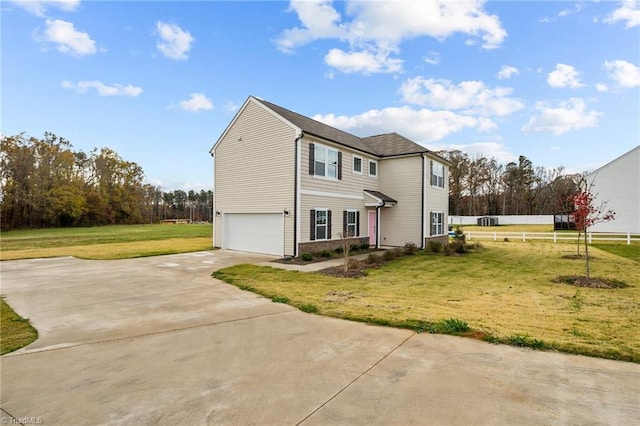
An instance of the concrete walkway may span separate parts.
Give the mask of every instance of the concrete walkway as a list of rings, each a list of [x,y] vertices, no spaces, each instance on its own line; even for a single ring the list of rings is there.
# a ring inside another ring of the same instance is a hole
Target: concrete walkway
[[[635,364],[493,345],[469,339],[409,332],[306,314],[213,279],[210,275],[216,268],[242,262],[261,263],[269,258],[222,251],[115,261],[86,261],[70,258],[2,262],[2,292],[17,311],[32,320],[41,337],[29,347],[1,357],[1,424],[89,425],[297,425],[537,425],[632,425],[640,420],[640,366]]]

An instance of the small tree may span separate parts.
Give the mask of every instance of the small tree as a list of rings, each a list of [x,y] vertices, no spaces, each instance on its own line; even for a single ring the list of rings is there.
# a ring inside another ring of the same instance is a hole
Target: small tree
[[[341,241],[341,245],[343,252],[343,259],[344,261],[343,266],[345,276],[348,272],[349,264],[349,257],[351,246],[351,235],[348,231],[344,233],[340,233],[338,234]]]
[[[595,224],[600,223],[607,222],[615,219],[616,212],[607,209],[608,201],[601,201],[599,206],[594,206],[595,196],[592,192],[594,184],[588,184],[584,179],[581,186],[583,189],[571,198],[575,208],[573,215],[576,228],[578,231],[583,233],[584,237],[586,265],[586,277],[588,282],[590,278],[590,268],[588,248],[588,240],[587,236],[589,228]]]

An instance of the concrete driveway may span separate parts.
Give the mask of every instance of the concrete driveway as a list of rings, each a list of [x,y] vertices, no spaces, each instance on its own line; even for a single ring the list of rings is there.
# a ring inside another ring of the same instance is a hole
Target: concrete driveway
[[[1,357],[1,424],[15,424],[11,417],[25,424],[67,425],[120,424],[312,425],[501,424],[623,425],[638,424],[640,417],[640,365],[493,345],[467,339],[377,327],[306,314],[213,279],[209,274],[217,268],[241,262],[260,263],[266,257],[226,251],[207,252],[115,261],[87,261],[65,258],[2,262],[2,293],[19,314],[30,318],[41,337],[27,348]]]

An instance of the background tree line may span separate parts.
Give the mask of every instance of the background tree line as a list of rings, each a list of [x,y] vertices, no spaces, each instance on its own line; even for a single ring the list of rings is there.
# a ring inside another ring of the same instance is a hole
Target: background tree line
[[[74,150],[70,142],[51,133],[45,133],[43,138],[30,137],[23,133],[13,136],[2,135],[0,145],[0,215],[2,229],[33,228],[114,224],[152,223],[169,218],[184,218],[196,221],[210,221],[212,214],[211,204],[212,191],[181,191],[163,192],[160,188],[144,182],[144,172],[138,164],[123,159],[114,151],[108,148],[95,149],[88,153]]]
[[[460,150],[440,151],[440,155],[451,162],[449,177],[450,196],[449,201],[449,214],[454,215],[543,215],[573,212],[573,206],[569,200],[579,189],[580,174],[566,174],[562,166],[556,168],[534,167],[531,161],[524,156],[519,156],[518,161],[502,164],[495,159],[478,156],[472,158]]]

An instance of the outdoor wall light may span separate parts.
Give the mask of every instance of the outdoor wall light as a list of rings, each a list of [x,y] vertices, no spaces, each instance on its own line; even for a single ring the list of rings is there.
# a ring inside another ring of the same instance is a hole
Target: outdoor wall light
[[[217,209],[215,213],[216,215],[217,216],[221,216],[221,212],[218,210]]]
[[[287,216],[289,215],[289,211],[288,209],[284,209],[283,214],[285,215],[283,216]]]

